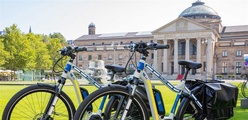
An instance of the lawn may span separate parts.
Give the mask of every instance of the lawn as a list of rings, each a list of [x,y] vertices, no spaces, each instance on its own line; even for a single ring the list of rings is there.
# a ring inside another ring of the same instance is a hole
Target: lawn
[[[0,116],[2,116],[2,113],[5,106],[9,100],[15,93],[24,88],[28,86],[29,85],[4,85],[0,83]],[[167,115],[168,115],[172,106],[176,94],[164,86],[160,85],[156,85],[155,87],[161,91],[163,98],[164,103],[166,110]],[[248,109],[242,109],[240,106],[240,101],[241,97],[239,95],[237,106],[234,110],[234,117],[229,120],[246,120],[247,118]],[[72,99],[76,107],[76,109],[78,105],[75,93],[74,92],[74,88],[71,86],[65,86],[63,89]],[[85,88],[89,90],[91,92],[95,90],[95,87],[91,86],[85,86]],[[232,83],[236,85],[240,84],[237,82]]]

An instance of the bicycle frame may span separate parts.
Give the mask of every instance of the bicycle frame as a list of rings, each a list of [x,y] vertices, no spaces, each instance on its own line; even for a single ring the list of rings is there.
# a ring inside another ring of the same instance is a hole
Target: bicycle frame
[[[61,76],[61,78],[56,86],[56,88],[57,94],[54,96],[52,96],[46,110],[49,116],[50,115],[51,115],[55,105],[58,99],[58,95],[62,89],[64,85],[67,78],[69,78],[73,84],[74,88],[74,90],[76,91],[76,95],[78,100],[79,105],[83,100],[83,97],[80,91],[79,83],[78,80],[73,72],[71,72],[71,70],[75,70],[76,72],[82,76],[92,84],[98,88],[99,88],[103,87],[91,77],[85,73],[79,68],[72,63],[74,59],[71,58],[67,63]],[[102,110],[103,108],[103,106],[102,106],[98,109]],[[104,101],[103,99],[102,104],[104,104],[105,100]]]
[[[183,80],[176,86],[172,85],[169,81],[162,77],[162,75],[145,62],[146,58],[145,56],[142,56],[138,63],[137,69],[135,70],[134,75],[135,78],[139,78],[143,80],[146,90],[149,102],[150,107],[152,114],[153,119],[157,120],[161,119],[158,115],[157,107],[155,103],[156,102],[155,99],[154,94],[152,89],[152,85],[150,80],[146,72],[145,73],[145,69],[147,69],[154,75],[159,78],[160,81],[173,91],[177,93],[178,93],[175,100],[172,108],[170,113],[168,117],[164,117],[164,119],[169,119],[173,120],[176,108],[179,101],[182,93],[188,94],[189,96],[193,98],[196,104],[202,109],[202,105],[201,104],[197,99],[185,85],[185,80]],[[129,98],[128,103],[129,104],[131,104],[132,99],[131,101]],[[134,92],[136,87],[135,86],[132,92],[133,94]],[[129,105],[125,108],[128,109]],[[124,119],[125,115],[125,113],[123,117]],[[127,112],[126,110],[125,112]]]
[[[65,71],[69,71],[66,74],[66,76],[63,76],[64,74],[63,75],[62,73],[62,77],[69,78],[73,84],[74,88],[75,89],[78,101],[80,104],[82,101],[82,95],[80,93],[79,84],[78,80],[73,72],[71,72],[71,69],[75,70],[76,72],[82,76],[92,84],[98,88],[99,88],[103,87],[91,77],[85,73],[79,68],[70,62],[68,62],[65,68]],[[65,73],[64,71],[63,73]]]

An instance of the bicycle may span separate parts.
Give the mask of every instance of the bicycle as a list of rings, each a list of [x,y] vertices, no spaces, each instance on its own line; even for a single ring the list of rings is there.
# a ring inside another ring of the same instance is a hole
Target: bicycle
[[[248,74],[245,74],[241,76],[245,76],[246,79],[241,83],[239,85],[238,84],[239,88],[241,88],[241,94],[243,97],[248,99]]]
[[[157,120],[162,119],[166,120],[170,119],[171,120],[175,119],[178,120],[194,118],[197,119],[204,119],[209,117],[203,114],[210,111],[204,111],[205,107],[200,99],[198,100],[202,92],[199,92],[204,88],[205,84],[208,86],[215,85],[215,82],[202,81],[198,80],[191,82],[186,81],[188,73],[191,69],[196,69],[201,68],[202,64],[197,62],[189,61],[178,61],[179,65],[183,65],[186,69],[186,71],[183,78],[178,85],[174,86],[159,73],[150,66],[145,61],[149,53],[148,50],[167,49],[170,47],[167,45],[163,45],[151,42],[150,43],[141,42],[137,43],[131,43],[128,47],[133,54],[138,51],[141,55],[137,68],[134,73],[133,78],[133,83],[128,86],[111,85],[107,86],[95,91],[86,98],[80,105],[77,110],[75,114],[74,119],[78,120],[85,119],[93,120],[96,119],[104,119],[108,118],[122,120],[130,119],[149,120],[151,115],[153,119]],[[154,96],[154,92],[152,89],[152,85],[148,76],[145,69],[150,71],[154,75],[164,84],[168,87],[173,91],[177,93],[173,106],[168,117],[158,113],[162,113],[164,109],[163,105],[160,100],[156,99],[158,96]],[[106,109],[103,109],[106,111],[99,111],[96,106],[95,109],[87,109],[89,105],[97,106],[101,100],[103,96],[107,95],[111,97],[114,96],[118,96],[118,102],[113,102],[110,104],[105,105]],[[231,112],[232,108],[236,106],[237,98],[237,88],[232,85],[227,85],[229,91],[232,96],[226,97],[232,101],[227,105],[231,108],[225,111]],[[138,97],[136,90],[139,85],[139,79],[141,79],[144,83],[149,103],[148,107],[139,95]],[[218,85],[226,87],[226,86],[217,81]],[[225,115],[230,118],[233,115]],[[149,109],[152,112],[149,115]],[[227,94],[223,94],[221,95],[227,96]],[[180,101],[179,108],[177,106]],[[213,106],[214,111],[216,106]],[[217,97],[220,94],[216,94]],[[110,109],[114,107],[114,110]],[[188,110],[190,107],[191,111]],[[177,108],[177,113],[175,113]],[[194,85],[190,84],[194,83]],[[212,100],[209,101],[213,102]],[[210,91],[212,90],[208,89]]]
[[[76,110],[74,105],[71,99],[62,89],[65,84],[67,79],[70,79],[73,85],[76,95],[78,103],[81,103],[85,97],[90,93],[84,88],[79,86],[79,81],[76,77],[74,71],[83,77],[99,89],[103,86],[92,78],[92,77],[85,73],[79,68],[73,64],[73,62],[76,56],[75,53],[88,50],[84,47],[74,47],[68,46],[60,50],[61,58],[57,60],[53,67],[53,72],[56,65],[60,61],[65,57],[69,57],[70,58],[67,63],[63,70],[61,77],[57,82],[57,84],[53,85],[41,83],[37,83],[36,85],[32,85],[28,87],[21,90],[13,96],[7,104],[4,110],[2,118],[3,120],[18,119],[37,119],[42,120],[63,119],[67,119],[72,120]],[[105,65],[105,67],[113,73],[111,76],[110,81],[113,81],[114,77],[117,72],[124,72],[125,68],[121,66],[115,65]]]

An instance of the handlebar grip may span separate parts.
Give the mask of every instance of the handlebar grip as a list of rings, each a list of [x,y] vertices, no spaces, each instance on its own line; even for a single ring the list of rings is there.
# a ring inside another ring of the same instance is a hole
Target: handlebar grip
[[[87,48],[85,47],[79,47],[75,49],[75,52],[86,51],[87,51]]]
[[[124,46],[125,50],[126,49],[130,48],[130,46]]]
[[[169,49],[169,45],[165,45],[159,44],[155,46],[157,47],[155,48],[160,49]]]

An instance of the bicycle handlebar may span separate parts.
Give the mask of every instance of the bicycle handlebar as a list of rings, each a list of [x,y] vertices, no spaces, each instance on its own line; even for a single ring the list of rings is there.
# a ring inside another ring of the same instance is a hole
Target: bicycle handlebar
[[[165,45],[159,44],[155,47],[158,49],[169,49],[169,45]]]
[[[160,44],[152,42],[146,42],[148,43],[144,42],[132,43],[134,42],[130,43],[128,46],[124,46],[124,48],[130,49],[131,52],[135,52],[136,51],[143,54],[147,56],[148,55],[148,51],[146,50],[150,50],[165,49],[169,49],[169,45]]]
[[[85,47],[76,47],[75,50],[75,52],[87,51],[87,48]]]
[[[85,47],[75,47],[67,46],[65,47],[60,50],[59,49],[60,54],[66,56],[70,56],[74,53],[83,51],[87,51],[87,48]]]

